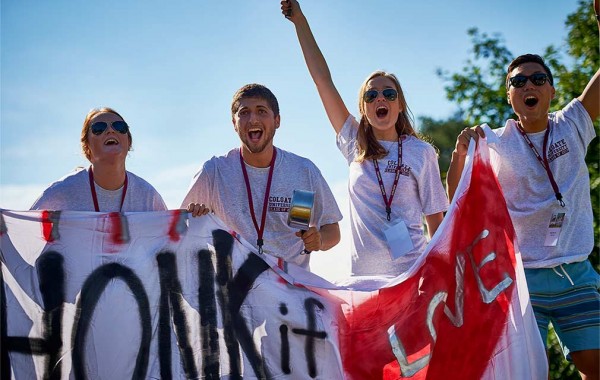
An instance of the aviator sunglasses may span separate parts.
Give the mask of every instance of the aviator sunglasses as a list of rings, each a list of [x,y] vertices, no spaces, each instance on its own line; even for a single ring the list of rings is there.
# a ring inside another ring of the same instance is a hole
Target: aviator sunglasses
[[[528,79],[529,80],[536,86],[541,86],[545,84],[549,79],[547,74],[543,73],[536,73],[529,76],[521,75],[517,75],[513,77],[509,78],[509,82],[513,87],[518,88],[524,87]]]
[[[108,127],[108,122],[99,121],[92,124],[91,126],[91,130],[94,135],[100,135],[105,132]],[[129,131],[129,127],[125,121],[115,121],[111,123],[112,128],[118,133],[125,134]]]
[[[387,88],[389,89],[385,89],[381,92],[385,99],[389,101],[393,101],[397,99],[398,94],[396,90],[395,89]],[[367,103],[371,103],[372,102],[378,97],[379,91],[375,90],[369,90],[365,92],[363,96],[363,100]]]

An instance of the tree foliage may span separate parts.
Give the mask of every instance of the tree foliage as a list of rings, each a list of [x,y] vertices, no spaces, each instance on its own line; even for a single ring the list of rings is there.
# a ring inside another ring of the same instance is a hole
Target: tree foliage
[[[469,125],[487,123],[493,126],[501,126],[505,120],[513,116],[512,110],[506,99],[506,89],[504,84],[505,70],[513,57],[511,52],[505,47],[502,37],[498,34],[491,36],[485,33],[480,33],[477,28],[467,30],[473,44],[473,57],[468,59],[461,72],[451,74],[438,68],[438,75],[448,82],[445,88],[447,98],[457,104],[465,122]]]
[[[487,123],[493,128],[503,126],[506,119],[516,117],[507,101],[505,81],[507,66],[514,57],[506,47],[502,36],[498,34],[489,35],[474,28],[468,30],[473,46],[470,56],[460,72],[454,74],[439,68],[437,73],[446,83],[445,89],[447,98],[458,106],[458,112],[446,120],[436,120],[426,117],[419,119],[421,133],[430,136],[440,151],[440,168],[444,179],[456,138],[463,127]],[[598,27],[591,2],[587,0],[580,0],[576,11],[568,16],[565,23],[568,31],[567,37],[563,45],[545,47],[544,57],[555,78],[556,97],[550,110],[560,109],[573,99],[581,94],[590,79],[600,66],[599,41]],[[595,138],[589,146],[586,160],[590,174],[592,202],[594,214],[594,227],[595,243],[590,259],[596,269],[600,269],[599,249],[600,183],[599,169],[600,153],[598,138]],[[573,365],[564,360],[553,331],[549,335],[549,342],[550,379],[578,379],[579,375]],[[596,133],[599,134],[599,120],[595,120]]]
[[[446,120],[436,120],[430,117],[423,117],[419,118],[420,129],[433,143],[438,149],[440,171],[445,182],[445,175],[449,167],[452,152],[455,145],[456,138],[463,129],[468,126],[463,119],[460,112],[458,112],[450,118]]]

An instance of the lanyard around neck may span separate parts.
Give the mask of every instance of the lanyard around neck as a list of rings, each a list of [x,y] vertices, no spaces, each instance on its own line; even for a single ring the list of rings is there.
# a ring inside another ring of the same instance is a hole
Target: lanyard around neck
[[[260,228],[257,222],[255,214],[251,189],[249,179],[242,154],[242,148],[240,148],[240,161],[246,187],[249,206],[250,211],[255,229],[257,233],[257,244],[259,253],[263,253],[262,247],[264,243],[263,239],[266,217],[266,213],[268,206],[268,201],[274,169],[277,150],[273,146],[273,152],[268,175],[267,185],[265,191]]]
[[[390,221],[391,219],[391,206],[399,180],[401,166],[402,164],[402,139],[399,135],[398,140],[398,156],[397,165],[395,169],[395,177],[391,191],[389,199],[388,200],[382,177],[377,160],[378,159],[373,159],[373,162],[375,169],[381,192],[386,208],[387,220]]]
[[[547,159],[547,146],[549,138],[550,131],[551,125],[549,120],[544,137],[543,148],[543,158],[539,153],[531,140],[520,124],[520,122],[517,123],[517,128],[531,149],[538,160],[545,170],[554,192],[556,198],[561,206],[565,207],[562,195],[559,190],[559,188],[552,173],[550,169],[549,163]]]
[[[93,170],[91,166],[90,165],[89,172],[89,178],[90,188],[95,209],[96,212],[99,212],[99,205],[94,183],[94,179]],[[121,212],[126,194],[127,191],[128,181],[127,173],[125,173],[125,180],[123,188],[122,193],[119,211]]]

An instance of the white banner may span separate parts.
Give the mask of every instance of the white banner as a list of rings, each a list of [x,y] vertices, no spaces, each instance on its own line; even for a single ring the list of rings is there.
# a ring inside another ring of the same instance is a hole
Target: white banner
[[[451,210],[423,256],[409,272],[380,289],[368,289],[372,279],[353,279],[352,286],[338,287],[291,264],[279,267],[275,258],[252,252],[252,247],[212,216],[193,218],[178,210],[164,212],[109,214],[86,212],[15,211],[3,210],[0,215],[1,292],[1,377],[20,379],[123,379],[128,378],[285,379],[387,379],[546,378],[546,355],[530,307],[519,256],[514,251],[514,233],[496,181],[489,167],[486,145],[470,160]]]

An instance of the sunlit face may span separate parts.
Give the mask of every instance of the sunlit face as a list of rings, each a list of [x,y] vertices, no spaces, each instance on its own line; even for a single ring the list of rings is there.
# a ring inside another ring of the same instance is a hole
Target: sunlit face
[[[101,135],[96,135],[92,133],[92,128],[90,127],[87,134],[87,139],[90,150],[90,160],[93,164],[103,162],[125,161],[129,148],[129,142],[128,135],[117,132],[110,125]],[[99,113],[91,119],[89,123],[90,126],[97,122],[105,122],[111,125],[115,121],[124,121],[117,115],[111,112]]]
[[[237,111],[233,116],[232,121],[243,145],[247,150],[253,153],[260,153],[272,146],[275,130],[279,127],[280,119],[279,115],[275,116],[267,101],[260,98],[242,98],[239,102],[239,106]]]
[[[369,123],[373,127],[373,131],[376,138],[392,140],[397,138],[397,134],[395,128],[395,123],[397,122],[398,116],[401,110],[398,98],[392,101],[388,100],[383,96],[382,91],[386,89],[397,89],[393,80],[384,76],[378,76],[368,81],[365,91],[374,90],[379,92],[376,99],[372,103],[367,103],[363,100],[366,113],[366,117]]]
[[[551,102],[555,94],[555,89],[548,81],[539,87],[530,81],[532,80],[527,80],[526,84],[522,87],[516,88],[509,84],[507,91],[507,96],[514,111],[522,122],[528,122],[533,121],[547,117]],[[513,77],[517,75],[522,75],[529,76],[535,73],[547,73],[540,64],[532,62],[527,62],[516,67],[508,76]]]

